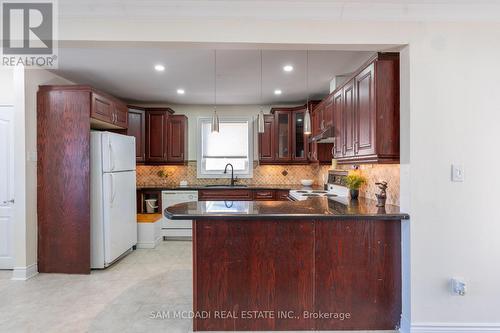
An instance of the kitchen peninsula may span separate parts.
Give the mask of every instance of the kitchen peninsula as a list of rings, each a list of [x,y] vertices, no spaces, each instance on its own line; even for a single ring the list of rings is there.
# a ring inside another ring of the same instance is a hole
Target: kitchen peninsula
[[[410,218],[396,206],[376,207],[376,202],[361,198],[355,201],[345,201],[333,198],[320,197],[297,202],[291,201],[204,201],[179,204],[165,209],[165,216],[172,219],[193,219],[193,308],[195,316],[192,328],[197,331],[214,330],[389,330],[399,326],[401,311],[401,221]]]

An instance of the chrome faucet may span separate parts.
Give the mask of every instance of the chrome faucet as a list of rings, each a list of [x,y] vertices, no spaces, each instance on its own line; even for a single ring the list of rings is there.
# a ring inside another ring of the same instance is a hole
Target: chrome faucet
[[[235,186],[234,185],[237,180],[237,177],[235,180],[234,175],[234,168],[232,164],[231,163],[227,163],[225,167],[224,174],[227,174],[227,170],[228,166],[231,166],[231,186]]]

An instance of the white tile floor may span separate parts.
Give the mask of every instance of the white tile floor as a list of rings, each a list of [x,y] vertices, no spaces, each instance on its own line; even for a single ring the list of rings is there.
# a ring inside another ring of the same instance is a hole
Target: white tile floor
[[[192,324],[190,319],[150,319],[151,313],[159,311],[192,311],[192,265],[191,242],[181,241],[162,242],[156,249],[138,249],[108,269],[100,271],[93,271],[91,275],[40,274],[27,281],[10,281],[12,271],[0,271],[0,332],[69,332],[73,333],[80,332],[192,332]]]

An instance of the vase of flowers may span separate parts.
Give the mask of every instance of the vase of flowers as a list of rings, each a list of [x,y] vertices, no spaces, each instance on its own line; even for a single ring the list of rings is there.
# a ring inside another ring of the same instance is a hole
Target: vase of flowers
[[[362,175],[357,172],[351,172],[346,178],[346,184],[348,188],[350,193],[350,197],[352,200],[356,200],[358,198],[359,194],[359,189],[362,185],[366,183],[366,179]]]

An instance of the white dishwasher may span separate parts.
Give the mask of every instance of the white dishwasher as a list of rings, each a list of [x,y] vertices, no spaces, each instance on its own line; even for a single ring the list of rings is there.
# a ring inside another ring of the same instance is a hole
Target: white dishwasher
[[[173,220],[169,219],[164,216],[164,210],[168,207],[177,204],[189,202],[198,201],[198,192],[190,190],[168,190],[166,191],[162,191],[162,214],[163,218],[162,229],[162,233],[164,240],[171,239],[184,239],[192,237],[192,220]]]

